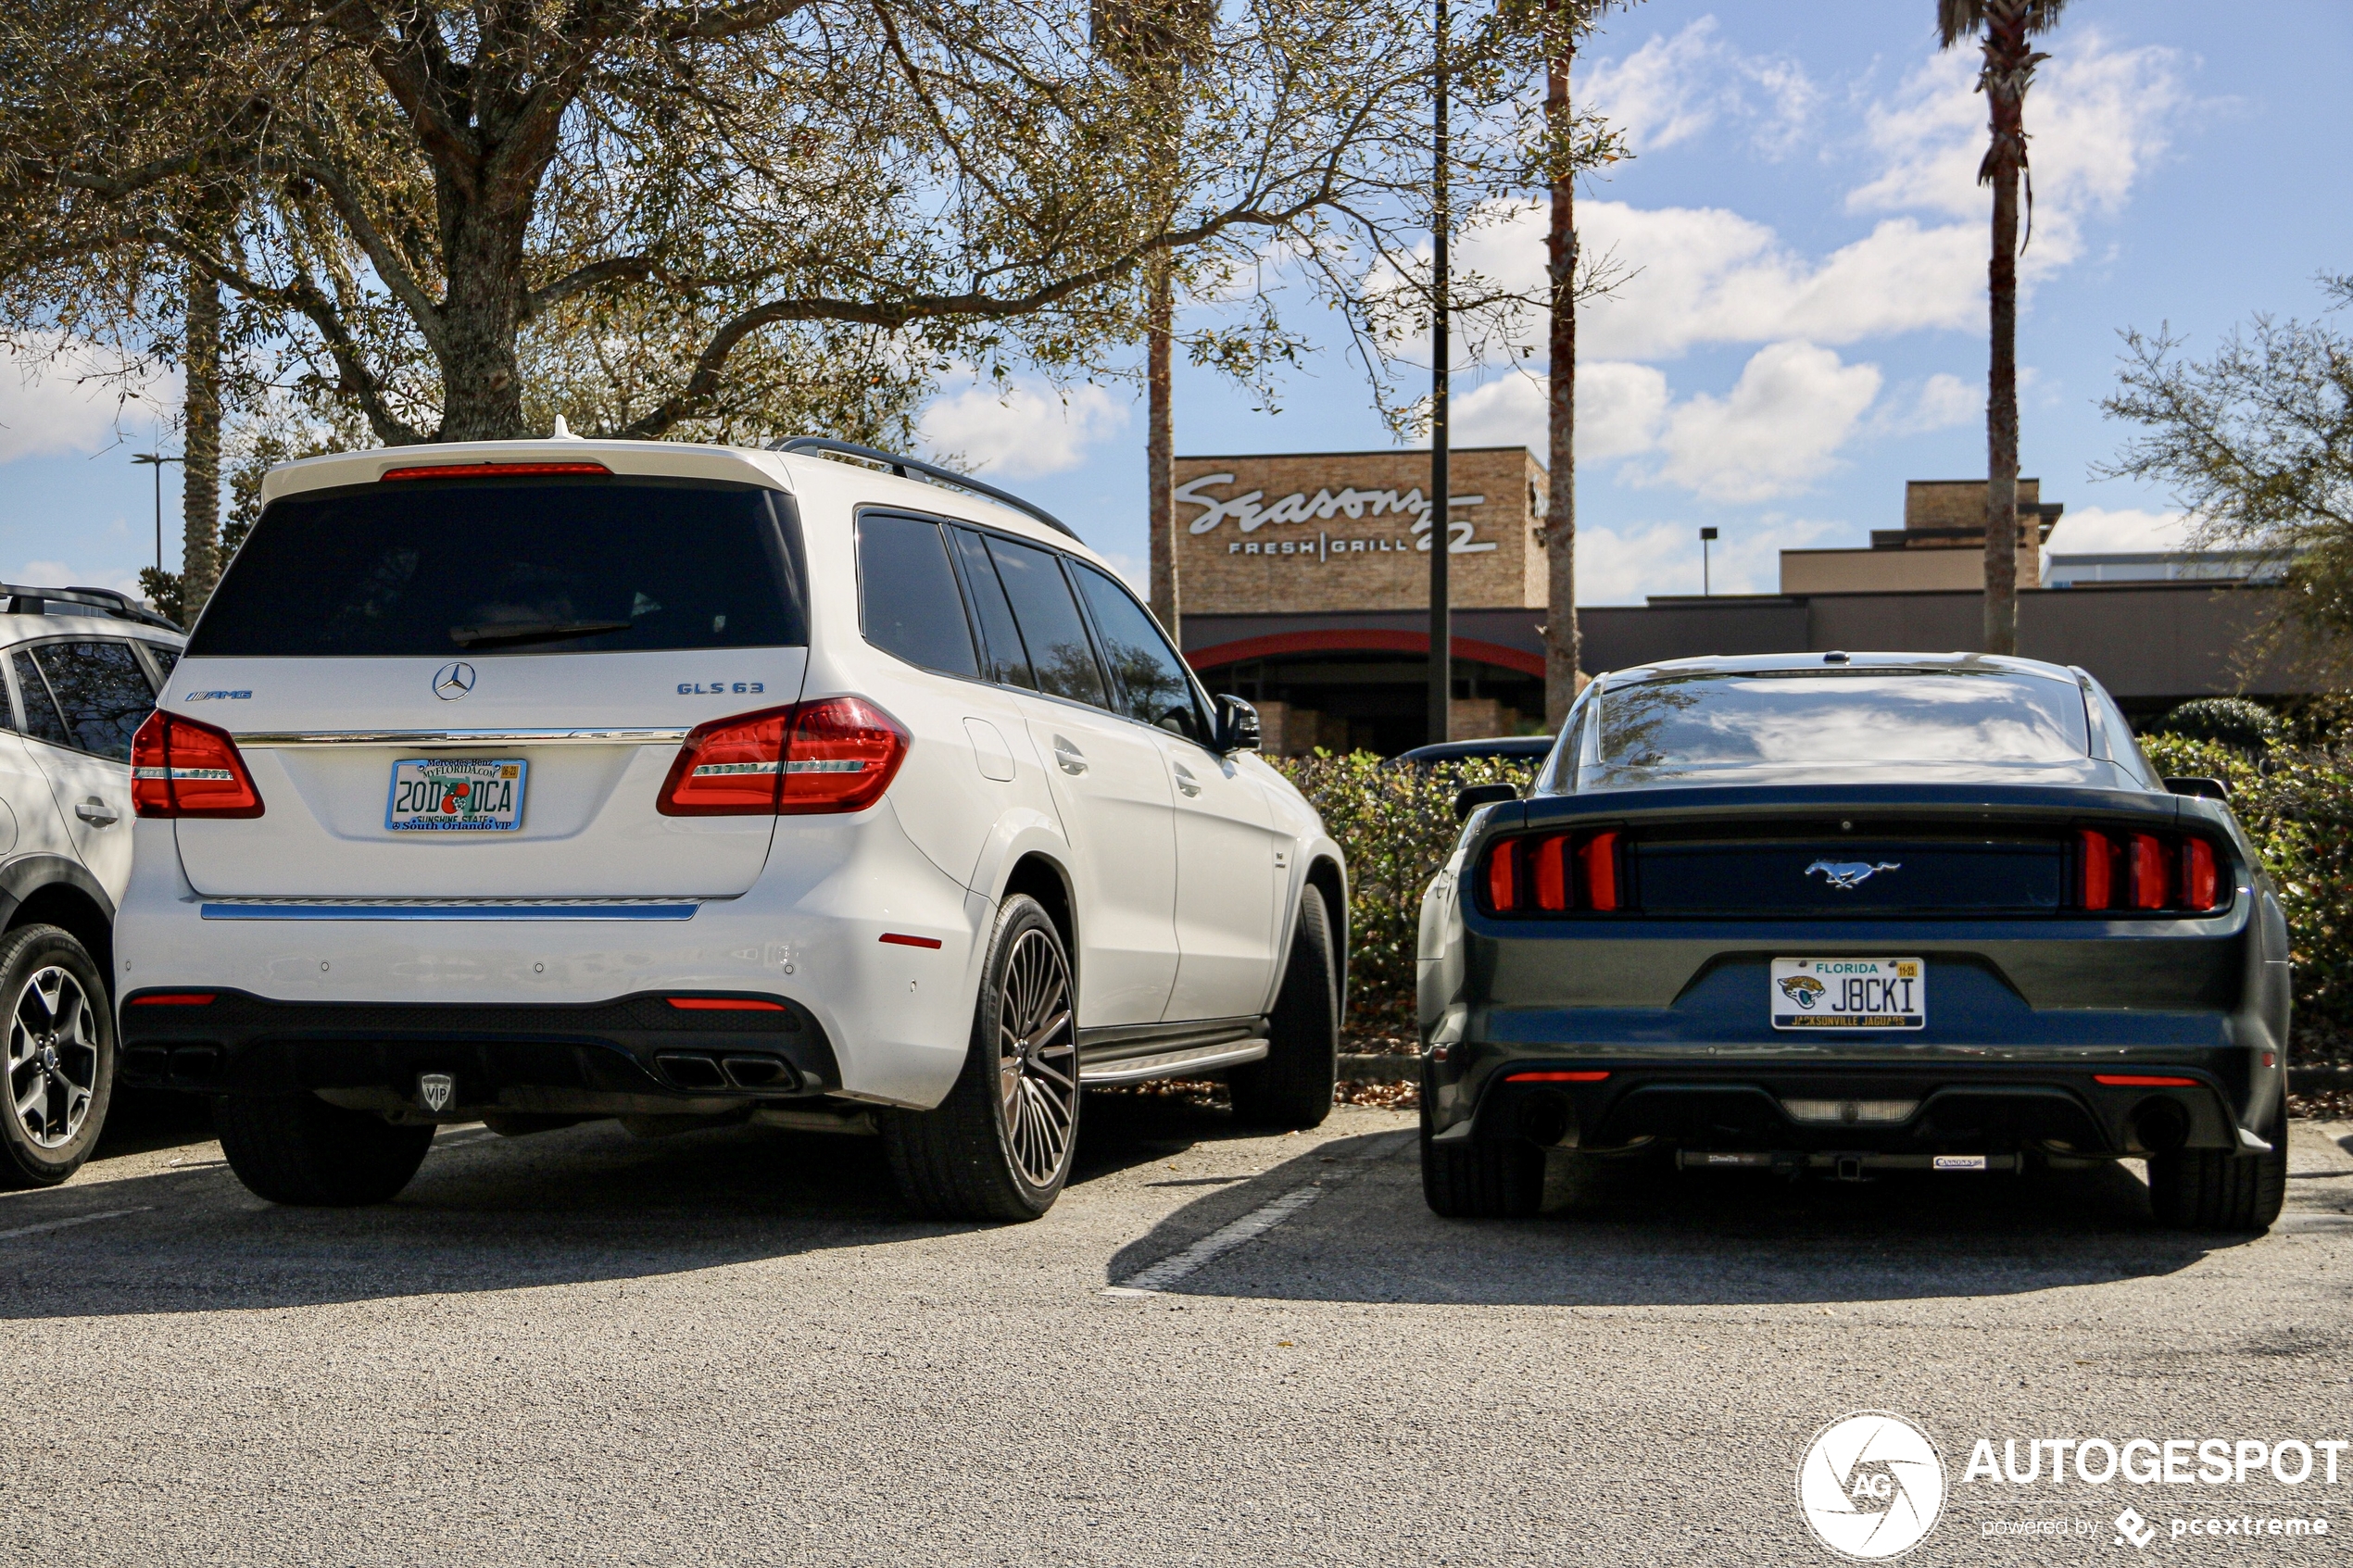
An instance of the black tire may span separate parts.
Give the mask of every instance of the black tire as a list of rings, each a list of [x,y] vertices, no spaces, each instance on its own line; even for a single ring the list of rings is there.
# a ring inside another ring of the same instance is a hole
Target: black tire
[[[1542,1206],[1546,1174],[1546,1153],[1533,1143],[1519,1139],[1436,1142],[1433,1137],[1426,1089],[1421,1122],[1420,1152],[1425,1198],[1431,1210],[1443,1218],[1522,1218],[1536,1215]]]
[[[882,1121],[886,1152],[900,1196],[918,1214],[937,1219],[1024,1222],[1044,1215],[1064,1187],[1075,1155],[1080,1102],[1072,987],[1067,956],[1060,933],[1041,905],[1024,894],[1005,899],[992,932],[965,1066],[946,1098],[930,1111],[891,1110]]]
[[[1327,912],[1319,890],[1310,885],[1303,891],[1281,987],[1270,1022],[1268,1056],[1229,1073],[1229,1092],[1236,1119],[1255,1125],[1304,1131],[1321,1124],[1331,1111],[1336,1085],[1340,1000],[1339,970]]]
[[[2221,1149],[2183,1149],[2149,1158],[2148,1173],[2152,1210],[2160,1223],[2175,1229],[2214,1232],[2265,1232],[2277,1218],[2284,1204],[2288,1161],[2288,1126],[2284,1113],[2273,1115],[2265,1135],[2272,1146],[2269,1152],[2250,1156]]]
[[[229,1165],[248,1190],[271,1202],[292,1206],[356,1207],[388,1201],[405,1187],[421,1165],[437,1131],[433,1124],[396,1125],[374,1114],[334,1107],[307,1092],[278,1095],[220,1097],[215,1103],[215,1126]]]
[[[66,1181],[86,1161],[100,1136],[112,1095],[116,1057],[115,1022],[103,975],[77,938],[56,926],[31,923],[0,936],[0,1007],[6,1008],[6,1105],[0,1122],[0,1188],[52,1186]]]

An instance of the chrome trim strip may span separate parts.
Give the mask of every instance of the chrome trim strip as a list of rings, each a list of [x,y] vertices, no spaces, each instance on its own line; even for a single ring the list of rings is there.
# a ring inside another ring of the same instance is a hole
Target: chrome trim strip
[[[207,901],[200,906],[201,918],[208,921],[473,922],[547,920],[553,921],[681,921],[693,919],[699,906],[697,902],[635,903],[610,902],[523,903],[369,903],[333,901]]]
[[[675,745],[683,742],[689,731],[686,727],[656,728],[565,729],[438,729],[243,733],[233,737],[240,747],[268,749],[355,745],[371,746],[472,747],[508,745]]]
[[[1156,1053],[1149,1056],[1126,1058],[1095,1066],[1081,1066],[1080,1081],[1083,1085],[1100,1085],[1139,1082],[1184,1071],[1210,1071],[1262,1060],[1268,1054],[1269,1043],[1262,1038]]]

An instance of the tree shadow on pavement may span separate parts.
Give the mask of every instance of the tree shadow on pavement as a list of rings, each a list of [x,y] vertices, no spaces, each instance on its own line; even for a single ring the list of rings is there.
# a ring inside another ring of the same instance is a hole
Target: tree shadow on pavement
[[[2174,1273],[2249,1236],[2188,1235],[2158,1227],[2139,1177],[2119,1165],[2019,1175],[1894,1175],[1861,1184],[1607,1165],[1552,1184],[1548,1210],[1531,1220],[1442,1220],[1428,1210],[1411,1143],[1349,1173],[1324,1149],[1265,1173],[1244,1190],[1204,1195],[1111,1260],[1105,1283],[1116,1284],[1280,1194],[1321,1178],[1329,1191],[1287,1222],[1167,1288],[1174,1294],[1335,1301],[1620,1306],[1855,1302],[1935,1297],[2000,1296]]]

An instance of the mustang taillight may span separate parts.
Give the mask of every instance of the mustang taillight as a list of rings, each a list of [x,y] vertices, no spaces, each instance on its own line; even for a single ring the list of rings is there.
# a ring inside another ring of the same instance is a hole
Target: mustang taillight
[[[133,737],[132,751],[132,796],[135,814],[151,818],[259,818],[265,809],[232,736],[219,728],[159,709],[149,714]]]
[[[839,696],[711,721],[688,733],[656,802],[660,813],[672,816],[828,813],[862,810],[881,797],[906,755],[911,736],[893,718],[862,697]]]
[[[2077,834],[2076,907],[2089,910],[2118,909],[2204,912],[2226,906],[2232,892],[2222,876],[2217,854],[2210,841],[2192,835],[2080,829]]]
[[[1621,871],[1622,837],[1615,829],[1591,833],[1521,836],[1501,840],[1488,849],[1484,875],[1485,902],[1490,912],[1500,914],[1537,914],[1585,910],[1612,911],[1627,907]]]

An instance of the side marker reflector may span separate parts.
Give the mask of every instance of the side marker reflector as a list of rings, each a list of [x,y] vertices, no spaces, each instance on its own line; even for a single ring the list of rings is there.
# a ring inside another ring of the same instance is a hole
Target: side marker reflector
[[[672,1007],[684,1010],[779,1011],[787,1010],[783,1004],[767,1000],[735,997],[671,997],[666,999]]]
[[[1529,1082],[1567,1082],[1584,1083],[1604,1081],[1612,1074],[1606,1071],[1534,1071],[1513,1073],[1506,1075],[1505,1081],[1513,1083]]]
[[[2184,1076],[2133,1074],[2095,1074],[2095,1082],[2107,1086],[2165,1087],[2201,1087],[2200,1080]]]
[[[943,947],[942,940],[904,934],[884,933],[878,939],[883,944],[897,945],[935,950]]]
[[[157,993],[132,997],[130,1004],[135,1006],[206,1006],[215,1002],[216,995],[208,993]]]

